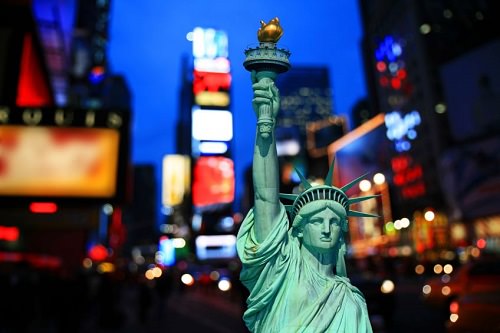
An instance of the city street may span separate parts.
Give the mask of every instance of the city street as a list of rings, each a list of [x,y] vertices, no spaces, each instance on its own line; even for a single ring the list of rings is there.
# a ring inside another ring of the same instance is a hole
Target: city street
[[[500,333],[500,73],[500,0],[452,1],[274,1],[220,1],[0,0],[0,333],[250,333],[242,316],[255,333],[353,333],[433,333]]]
[[[126,333],[139,332],[149,333],[170,332],[238,333],[248,332],[242,320],[243,305],[237,297],[227,295],[215,290],[204,290],[193,288],[189,288],[183,292],[175,291],[168,300],[165,307],[161,307],[160,299],[155,296],[144,323],[140,322],[135,312],[130,309],[126,316],[125,327],[119,330],[102,330],[98,332],[122,332]],[[396,304],[392,327],[384,327],[382,320],[376,317],[372,318],[374,333],[441,333],[445,332],[444,324],[439,314],[424,305],[420,298],[420,284],[414,280],[401,280],[396,291]],[[138,296],[131,294],[125,297],[133,298]],[[136,304],[134,301],[128,304]]]

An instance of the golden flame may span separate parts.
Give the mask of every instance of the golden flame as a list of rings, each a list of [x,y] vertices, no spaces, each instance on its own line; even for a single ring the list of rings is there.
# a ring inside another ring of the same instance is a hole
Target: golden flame
[[[257,33],[259,42],[269,42],[276,43],[280,39],[283,34],[283,30],[280,24],[278,17],[272,19],[266,24],[264,21],[260,20],[261,26]]]

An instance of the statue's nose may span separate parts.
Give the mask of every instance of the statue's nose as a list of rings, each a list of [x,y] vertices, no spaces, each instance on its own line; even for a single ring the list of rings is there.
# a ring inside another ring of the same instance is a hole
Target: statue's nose
[[[329,233],[330,233],[330,226],[329,221],[325,219],[323,223],[323,228],[322,232],[326,234]]]

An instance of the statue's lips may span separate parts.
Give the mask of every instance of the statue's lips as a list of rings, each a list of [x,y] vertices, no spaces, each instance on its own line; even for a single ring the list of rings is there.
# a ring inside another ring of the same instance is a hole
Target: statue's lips
[[[320,241],[326,242],[330,242],[332,239],[333,238],[327,237],[322,237],[321,236]]]

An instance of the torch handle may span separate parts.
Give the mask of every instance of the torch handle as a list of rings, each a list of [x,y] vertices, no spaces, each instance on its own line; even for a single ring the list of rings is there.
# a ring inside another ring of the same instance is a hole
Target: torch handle
[[[262,104],[261,106],[260,104],[259,110],[258,119],[267,118],[274,118],[272,117],[271,106],[268,104]]]

